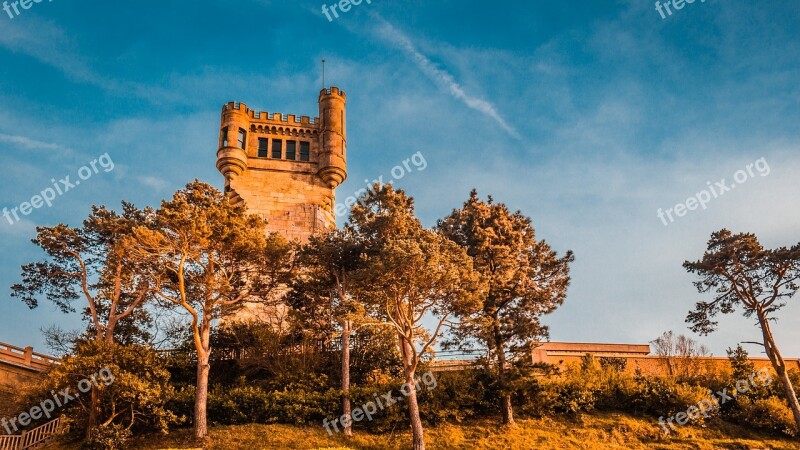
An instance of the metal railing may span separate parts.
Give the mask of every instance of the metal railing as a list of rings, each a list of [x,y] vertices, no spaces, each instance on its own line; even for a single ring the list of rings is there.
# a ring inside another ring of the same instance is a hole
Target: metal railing
[[[22,440],[22,436],[0,436],[0,450],[19,450]]]

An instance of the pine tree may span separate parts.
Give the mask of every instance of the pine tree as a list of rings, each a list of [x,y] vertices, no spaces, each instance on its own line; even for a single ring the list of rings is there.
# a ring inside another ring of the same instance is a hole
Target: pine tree
[[[341,336],[341,361],[342,417],[351,417],[350,382],[350,365],[351,337],[355,328],[364,321],[364,308],[358,300],[359,285],[354,273],[360,268],[363,249],[347,231],[332,230],[328,233],[311,237],[300,253],[299,258],[300,274],[294,282],[291,291],[287,296],[288,302],[307,329],[318,330],[321,337],[333,332],[337,326]],[[350,419],[343,424],[345,436],[352,437],[352,424]]]
[[[402,368],[407,390],[408,411],[412,429],[414,450],[425,450],[424,433],[418,405],[416,387],[416,374],[422,358],[439,337],[443,326],[453,317],[470,315],[477,307],[477,298],[484,289],[479,274],[475,271],[471,260],[463,249],[439,234],[422,226],[414,214],[413,199],[406,196],[402,190],[394,190],[391,185],[376,186],[373,194],[362,199],[360,204],[353,208],[347,228],[364,248],[364,268],[358,272],[364,288],[363,300],[371,317],[391,328],[396,334],[398,348],[402,357]],[[436,325],[433,330],[426,329],[422,321],[434,317]]]
[[[570,250],[561,258],[543,241],[537,241],[531,220],[519,212],[511,213],[503,203],[495,203],[491,197],[484,203],[474,189],[462,209],[455,210],[438,224],[438,229],[446,236],[467,251],[476,268],[488,282],[488,289],[481,298],[481,307],[477,312],[462,317],[461,327],[456,330],[456,340],[469,346],[472,339],[487,347],[495,364],[502,397],[501,409],[503,424],[514,425],[511,389],[507,373],[511,358],[529,350],[530,346],[548,336],[548,328],[540,323],[540,316],[553,312],[563,303],[570,280],[569,265],[575,258]]]
[[[47,298],[65,313],[75,312],[75,302],[85,301],[84,312],[88,322],[87,337],[101,345],[135,341],[147,334],[146,329],[149,316],[141,307],[155,295],[155,285],[145,274],[149,268],[148,264],[131,251],[129,241],[134,229],[145,225],[151,210],[140,210],[128,203],[123,202],[122,214],[95,205],[82,227],[72,228],[62,224],[51,227],[38,227],[34,243],[43,249],[47,256],[45,260],[27,264],[22,267],[22,281],[12,287],[12,296],[18,297],[32,309],[38,307],[40,297]],[[97,425],[99,402],[97,389],[92,388],[88,413],[87,440]]]
[[[765,352],[782,383],[796,423],[800,429],[800,404],[788,374],[785,361],[777,346],[770,323],[777,321],[775,314],[786,305],[786,301],[794,296],[800,286],[800,243],[789,248],[764,249],[754,234],[748,233],[734,234],[726,228],[712,234],[702,259],[694,262],[686,261],[683,265],[688,272],[697,275],[700,280],[693,282],[699,293],[714,293],[714,300],[697,302],[694,310],[689,312],[686,319],[693,331],[706,335],[716,330],[718,323],[712,319],[719,314],[730,314],[741,308],[745,317],[754,317],[761,330]]]
[[[202,441],[207,435],[207,405],[211,347],[211,331],[213,321],[221,316],[233,313],[247,302],[277,306],[278,300],[272,295],[276,288],[289,281],[293,259],[293,246],[279,235],[266,233],[265,221],[259,217],[247,214],[243,206],[233,205],[225,195],[209,185],[195,181],[176,193],[157,210],[150,226],[137,228],[130,246],[132,252],[149,261],[153,269],[150,273],[154,284],[158,287],[157,294],[165,307],[181,309],[185,313],[197,356],[197,378],[194,423],[195,438]]]

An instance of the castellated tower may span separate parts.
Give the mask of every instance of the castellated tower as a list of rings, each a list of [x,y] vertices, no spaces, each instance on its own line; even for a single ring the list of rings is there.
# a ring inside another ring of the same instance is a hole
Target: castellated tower
[[[335,188],[346,179],[346,94],[334,86],[319,93],[319,117],[312,120],[306,116],[285,115],[280,113],[255,112],[242,103],[230,102],[222,108],[221,131],[216,166],[225,178],[225,191],[237,202],[242,202],[251,213],[260,215],[268,221],[268,231],[283,233],[290,240],[306,241],[313,234],[335,226]]]
[[[281,233],[291,240],[307,241],[310,236],[334,227],[335,188],[346,179],[346,95],[335,86],[319,92],[319,117],[312,120],[307,116],[286,115],[279,113],[255,112],[242,103],[231,102],[222,107],[220,138],[216,166],[225,178],[225,191],[235,202],[244,204],[248,211],[266,218],[268,231]],[[286,306],[271,308],[256,303],[246,303],[243,309],[225,320],[244,321],[256,319],[270,322],[277,327],[284,326],[287,310]]]

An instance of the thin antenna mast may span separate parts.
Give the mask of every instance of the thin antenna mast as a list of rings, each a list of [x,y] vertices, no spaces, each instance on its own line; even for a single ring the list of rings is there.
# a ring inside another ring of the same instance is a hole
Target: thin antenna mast
[[[323,58],[321,62],[322,62],[322,87],[324,90],[325,86],[325,64],[326,60]]]

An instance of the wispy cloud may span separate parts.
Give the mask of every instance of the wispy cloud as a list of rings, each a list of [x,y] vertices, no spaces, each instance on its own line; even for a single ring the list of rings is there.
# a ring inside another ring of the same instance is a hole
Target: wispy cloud
[[[23,136],[4,134],[6,133],[0,133],[0,142],[4,142],[27,149],[38,150],[58,150],[68,152],[72,150],[59,144],[44,142],[36,140]]]
[[[470,108],[480,112],[494,120],[503,130],[516,139],[521,139],[519,133],[502,117],[493,104],[483,99],[470,95],[455,79],[450,73],[438,67],[426,56],[420,52],[409,38],[391,24],[376,14],[380,26],[376,30],[378,36],[404,52],[415,62],[422,72],[448,91],[452,95]]]
[[[71,79],[81,82],[85,82],[107,88],[115,87],[115,83],[98,75],[85,64],[82,57],[78,55],[71,40],[65,32],[51,22],[41,20],[34,17],[28,17],[29,21],[23,26],[6,21],[0,21],[0,47],[4,47],[11,52],[25,54],[59,70]]]
[[[141,184],[147,187],[157,191],[162,191],[166,189],[169,185],[167,181],[157,177],[153,176],[140,176],[136,178]]]
[[[0,21],[0,47],[12,52],[28,56],[63,73],[69,80],[96,86],[106,91],[125,96],[130,95],[148,100],[154,103],[169,101],[181,101],[182,97],[157,86],[150,86],[127,80],[119,80],[104,75],[95,70],[86,62],[86,58],[80,53],[78,44],[67,33],[51,22],[29,17],[24,27],[7,21]]]

